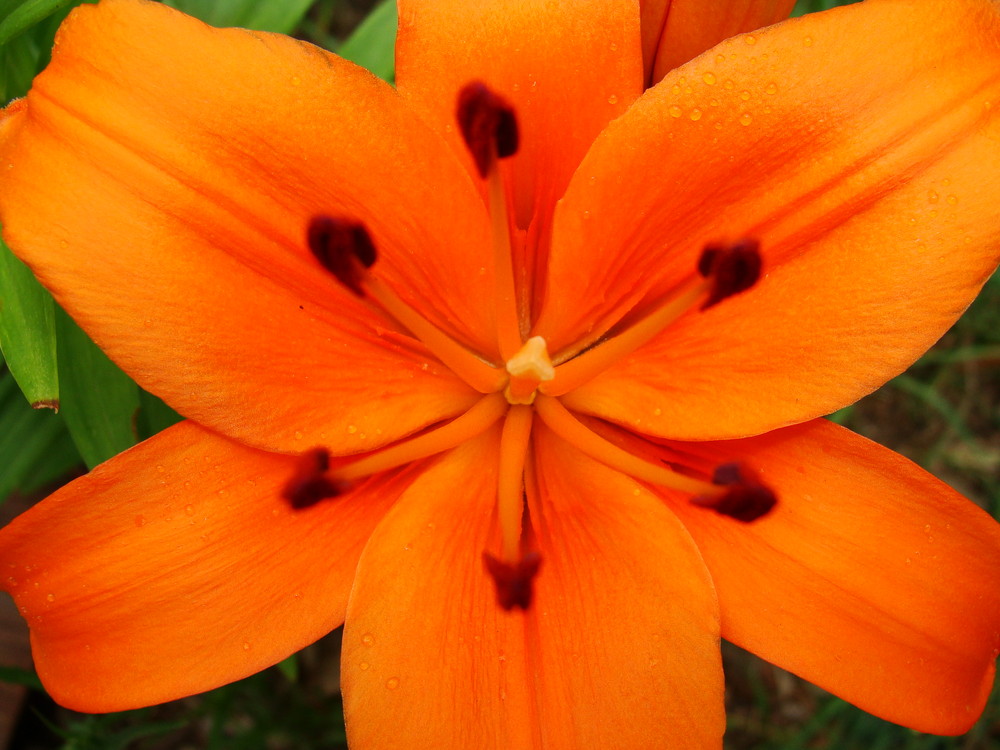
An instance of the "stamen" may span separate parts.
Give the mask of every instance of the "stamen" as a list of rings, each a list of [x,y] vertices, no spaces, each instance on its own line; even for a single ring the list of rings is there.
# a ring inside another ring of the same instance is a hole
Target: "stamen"
[[[516,607],[526,611],[530,606],[533,596],[533,581],[539,570],[541,563],[541,559],[538,553],[532,552],[526,554],[514,563],[508,563],[497,559],[487,552],[483,552],[483,558],[487,571],[493,579],[497,590],[498,603],[504,610],[509,611]]]
[[[751,288],[760,277],[761,261],[758,242],[753,239],[745,239],[729,245],[717,244],[707,246],[699,258],[697,267],[698,275],[688,279],[679,289],[649,314],[588,350],[582,351],[594,341],[584,341],[557,355],[556,374],[552,381],[539,387],[542,393],[552,396],[561,396],[578,387],[651,340],[665,328],[701,302],[700,309],[705,310],[734,295]]]
[[[529,406],[512,406],[507,413],[501,437],[499,464],[498,503],[498,516],[501,532],[503,560],[514,562],[519,557],[522,527],[524,487],[523,480],[525,462],[531,431],[533,411]]]
[[[463,138],[473,157],[480,177],[485,178],[495,160],[513,155],[517,151],[519,143],[519,132],[513,108],[505,99],[491,90],[482,81],[473,81],[463,87],[459,94],[456,115]]]
[[[488,194],[494,255],[495,311],[499,349],[504,360],[508,359],[517,352],[523,340],[518,312],[514,277],[507,196],[499,169],[499,159],[516,154],[519,139],[517,122],[513,107],[502,97],[491,90],[483,82],[475,81],[464,86],[459,95],[457,110],[458,125],[481,178],[488,179]]]
[[[608,466],[635,478],[689,494],[708,498],[725,494],[721,489],[713,484],[678,473],[666,467],[648,462],[619,447],[592,431],[581,422],[555,398],[540,393],[533,406],[546,426],[560,437],[570,443],[583,453]]]
[[[538,335],[527,340],[517,354],[507,361],[506,368],[511,377],[505,392],[506,399],[512,404],[531,404],[534,400],[536,391],[541,383],[551,381],[556,373],[548,354],[545,339]]]
[[[363,224],[343,219],[326,216],[316,216],[310,222],[307,232],[307,242],[309,248],[318,261],[344,285],[358,296],[365,296],[361,283],[367,269],[373,265],[377,256],[374,245],[369,234]]]
[[[289,502],[294,509],[298,510],[310,507],[325,499],[337,497],[349,488],[349,483],[326,476],[329,466],[329,453],[325,448],[318,447],[301,454],[295,474],[288,480],[282,492],[282,497]]]
[[[447,450],[478,436],[498,420],[508,408],[508,404],[500,393],[494,393],[483,398],[462,415],[442,426],[364,457],[352,463],[336,468],[330,472],[331,479],[341,481],[359,478],[400,466]]]
[[[554,379],[540,386],[540,391],[551,396],[560,396],[578,387],[654,338],[658,333],[693,307],[709,288],[704,280],[690,279],[679,292],[647,316],[619,333],[577,356],[556,366]]]
[[[726,488],[720,495],[717,491],[714,495],[698,496],[691,499],[692,504],[713,510],[720,514],[728,516],[745,523],[753,522],[770,513],[778,501],[772,490],[757,480],[755,476],[739,463],[727,463],[717,467],[713,476],[713,484]]]
[[[503,370],[487,363],[461,345],[404,302],[386,285],[369,271],[377,259],[377,252],[365,225],[346,219],[319,215],[310,221],[307,234],[309,248],[318,261],[345,286],[357,295],[375,300],[386,313],[423,343],[433,354],[455,374],[480,393],[492,393],[502,389],[507,381]]]
[[[702,305],[701,310],[707,309],[729,297],[751,288],[760,277],[761,261],[758,240],[746,238],[729,245],[718,244],[706,246],[699,259],[698,271],[702,277],[711,280],[711,290],[708,298]]]

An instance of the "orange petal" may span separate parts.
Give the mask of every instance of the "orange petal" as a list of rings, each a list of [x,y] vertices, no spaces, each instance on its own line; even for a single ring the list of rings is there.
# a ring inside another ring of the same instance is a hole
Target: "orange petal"
[[[372,529],[415,475],[411,472],[370,479],[356,490],[303,511],[294,511],[278,496],[296,467],[296,459],[242,447],[185,421],[104,464],[51,496],[0,532],[0,584],[11,593],[30,627],[36,667],[49,692],[62,704],[81,711],[121,710],[175,699],[239,679],[272,665],[341,624],[357,560]]]
[[[717,641],[717,610],[710,580],[687,534],[671,514],[627,479],[597,465],[547,433],[536,451],[538,486],[529,488],[541,565],[531,610],[504,612],[482,562],[482,552],[500,550],[495,508],[497,437],[495,433],[455,452],[416,482],[377,529],[363,555],[348,609],[342,667],[348,733],[352,744],[367,748],[396,747],[400,737],[420,737],[423,746],[439,748],[516,748],[647,747],[669,741],[671,747],[708,747],[719,744],[723,729],[722,678]]]
[[[338,452],[360,451],[462,410],[475,395],[381,315],[374,314],[322,270],[305,247],[306,225],[317,214],[347,214],[367,225],[381,254],[375,270],[441,327],[489,354],[488,273],[480,273],[490,252],[486,214],[468,176],[441,139],[423,126],[391,88],[347,62],[287,37],[234,30],[214,30],[157,3],[113,0],[76,9],[59,34],[54,59],[25,101],[8,110],[0,129],[0,157],[5,167],[0,197],[6,240],[104,349],[144,386],[162,396],[185,415],[259,447],[292,452],[322,441]]]
[[[609,121],[623,113],[642,90],[641,55],[634,4],[623,0],[597,3],[551,2],[540,0],[512,3],[501,0],[432,0],[400,0],[397,51],[397,88],[416,110],[445,137],[473,173],[472,162],[454,124],[458,90],[471,81],[479,79],[513,103],[521,134],[519,154],[514,159],[512,176],[516,224],[527,229],[534,215],[547,229],[552,209],[591,142]]]
[[[718,443],[668,445],[668,457],[673,447],[711,465],[740,459],[756,469],[779,496],[777,508],[762,520],[746,525],[691,506],[686,498],[666,497],[701,549],[717,588],[722,609],[722,636],[839,695],[867,711],[921,731],[954,735],[966,731],[981,713],[994,679],[994,661],[1000,649],[1000,526],[982,510],[901,456],[822,419],[755,438]]]
[[[646,79],[650,85],[655,84],[670,70],[695,57],[729,37],[770,25],[787,18],[795,5],[795,0],[729,0],[707,3],[702,0],[641,0],[643,56]]]
[[[693,311],[637,352],[567,397],[566,404],[668,437],[699,439],[741,437],[828,413],[861,397],[909,365],[939,337],[972,300],[1000,257],[1000,234],[994,197],[1000,190],[1000,78],[995,40],[1000,31],[1000,6],[986,0],[913,3],[882,0],[791,20],[747,37],[737,37],[669,75],[604,132],[580,168],[556,217],[548,298],[536,331],[555,351],[595,329],[604,331],[647,293],[647,301],[666,294],[695,269],[701,249],[710,242],[750,236],[761,240],[765,276],[754,289],[703,312]]]

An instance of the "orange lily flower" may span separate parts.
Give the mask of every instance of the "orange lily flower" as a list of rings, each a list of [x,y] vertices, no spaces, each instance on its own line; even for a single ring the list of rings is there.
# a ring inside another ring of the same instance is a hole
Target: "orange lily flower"
[[[51,65],[0,122],[0,210],[8,242],[75,318],[129,374],[188,418],[66,486],[0,532],[0,580],[28,619],[38,673],[56,700],[79,710],[106,711],[161,702],[221,685],[269,666],[345,622],[342,677],[349,740],[358,749],[417,742],[427,747],[718,747],[724,728],[720,635],[888,719],[928,732],[961,733],[977,718],[990,691],[1000,639],[1000,529],[983,511],[905,459],[820,418],[902,372],[959,317],[999,261],[1000,231],[994,204],[1000,178],[1000,9],[990,0],[873,0],[730,39],[647,85],[636,2],[400,0],[396,90],[336,56],[283,36],[211,28],[156,3],[110,0],[75,10],[61,30]]]

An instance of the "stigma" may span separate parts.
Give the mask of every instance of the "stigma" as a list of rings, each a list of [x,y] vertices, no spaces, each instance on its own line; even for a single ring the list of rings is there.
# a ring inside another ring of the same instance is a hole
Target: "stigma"
[[[538,387],[543,383],[550,381],[555,377],[555,369],[549,356],[545,339],[540,336],[534,336],[526,341],[518,352],[506,362],[506,369],[511,378],[503,393],[510,404],[528,405],[533,404]]]

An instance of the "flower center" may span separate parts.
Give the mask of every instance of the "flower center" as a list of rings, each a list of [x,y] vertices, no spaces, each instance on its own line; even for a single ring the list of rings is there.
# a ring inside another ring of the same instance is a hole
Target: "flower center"
[[[502,368],[465,348],[408,305],[377,277],[377,251],[365,227],[349,219],[323,216],[312,219],[307,232],[308,245],[317,261],[349,290],[366,299],[421,341],[439,360],[484,397],[464,414],[364,456],[334,460],[323,447],[304,453],[298,470],[286,485],[284,495],[294,508],[305,508],[346,491],[358,479],[447,451],[493,427],[502,418],[496,503],[501,542],[498,556],[484,550],[484,566],[496,585],[498,602],[505,609],[530,607],[533,580],[543,562],[531,547],[531,519],[525,499],[525,474],[536,416],[554,433],[590,457],[638,480],[688,495],[692,504],[747,523],[766,515],[777,501],[773,493],[743,465],[727,464],[708,470],[653,458],[645,437],[631,432],[628,440],[613,442],[600,434],[609,431],[593,420],[583,421],[559,399],[652,339],[682,315],[711,307],[754,286],[762,269],[757,242],[749,239],[706,247],[689,276],[672,292],[615,328],[580,341],[550,357],[545,339],[530,335],[529,305],[518,308],[507,198],[498,161],[517,152],[519,137],[513,107],[481,83],[467,84],[458,97],[457,120],[479,176],[486,181],[494,257],[494,318]]]

